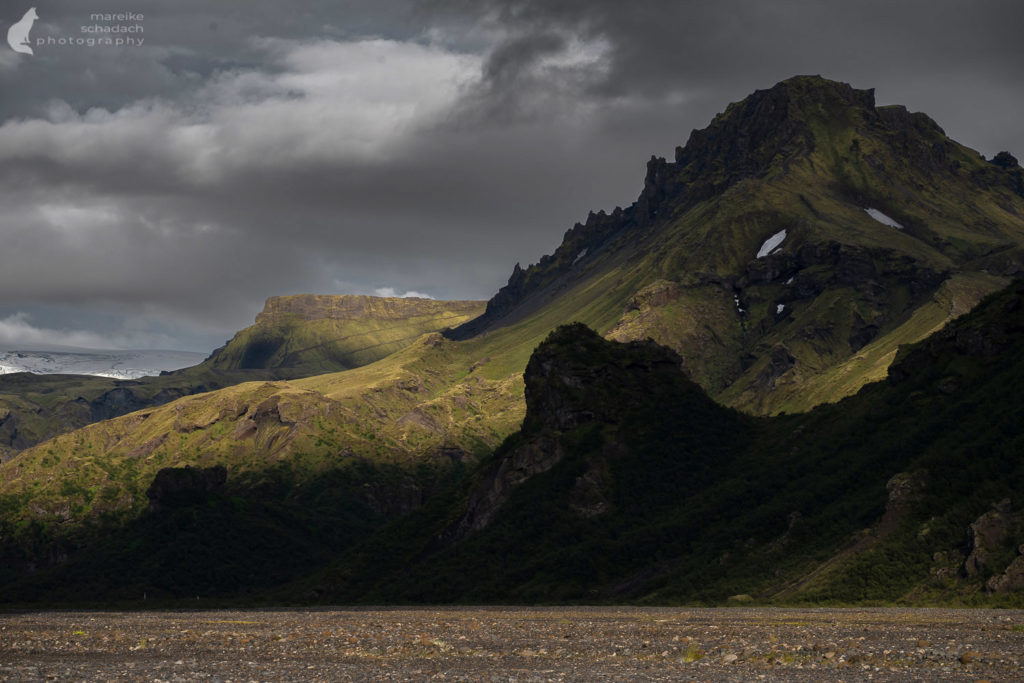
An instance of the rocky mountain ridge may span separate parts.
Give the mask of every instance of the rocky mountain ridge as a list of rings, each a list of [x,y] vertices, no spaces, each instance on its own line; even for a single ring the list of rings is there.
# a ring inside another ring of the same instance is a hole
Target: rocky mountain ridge
[[[911,113],[899,104],[876,108],[873,89],[863,90],[817,77],[794,77],[730,105],[704,129],[693,131],[686,145],[676,148],[674,163],[653,155],[648,163],[642,191],[633,205],[610,212],[591,212],[586,221],[566,232],[561,247],[526,270],[516,264],[507,284],[488,303],[486,315],[452,331],[453,338],[464,338],[496,326],[517,307],[525,305],[530,295],[590,257],[614,237],[629,234],[636,237],[658,220],[665,221],[725,192],[740,182],[786,173],[795,162],[812,154],[822,144],[820,127],[883,139],[889,149],[926,175],[955,174],[964,169],[957,145],[946,138],[943,130],[924,113]],[[977,186],[1002,185],[1018,194],[1021,170],[1011,155],[1003,152],[992,163],[1006,173],[976,163],[969,177]],[[890,203],[884,198],[870,196],[857,180],[840,176],[834,180],[845,184],[837,189],[859,205]],[[864,151],[864,161],[887,180],[894,180],[883,155]],[[1011,276],[1021,270],[1020,253],[1003,263],[999,275]],[[755,262],[743,264],[756,269],[747,275],[755,282],[770,270]],[[854,138],[847,152],[861,155],[861,140]],[[804,252],[800,271],[818,260]],[[815,218],[816,213],[802,194],[799,199]],[[843,243],[825,244],[827,252],[839,248]],[[914,222],[908,221],[908,229],[914,230]]]
[[[1024,265],[1024,196],[1018,192],[1020,169],[1007,153],[991,163],[952,141],[932,119],[899,106],[875,107],[873,92],[815,77],[795,77],[733,104],[676,150],[675,161],[651,158],[641,194],[631,207],[593,214],[566,233],[562,246],[527,269],[516,266],[508,282],[488,304],[486,314],[449,333],[456,340],[523,324],[563,298],[578,297],[581,311],[601,304],[593,282],[613,283],[624,309],[618,319],[596,318],[591,321],[600,332],[618,340],[653,338],[680,353],[688,373],[719,401],[758,413],[806,410],[822,400],[833,400],[882,377],[899,344],[920,340],[1009,281]],[[767,252],[759,253],[773,238],[779,241]]]

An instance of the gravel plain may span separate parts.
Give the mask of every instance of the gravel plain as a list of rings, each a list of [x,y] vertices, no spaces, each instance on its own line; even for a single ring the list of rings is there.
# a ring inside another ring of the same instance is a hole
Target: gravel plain
[[[591,681],[1024,681],[1024,611],[880,608],[808,609],[766,608],[455,608],[385,608],[104,612],[0,612],[0,680],[222,681]]]

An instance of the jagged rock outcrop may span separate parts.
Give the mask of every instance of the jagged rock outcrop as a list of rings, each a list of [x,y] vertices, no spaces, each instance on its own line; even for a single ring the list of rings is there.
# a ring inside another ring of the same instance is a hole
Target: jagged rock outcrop
[[[1019,516],[1012,513],[1012,506],[1009,498],[994,504],[991,510],[983,514],[968,527],[968,546],[969,554],[964,562],[962,570],[965,576],[972,577],[986,570],[996,569],[991,564],[991,555],[1002,543],[1007,533],[1016,522]]]
[[[470,534],[486,527],[510,496],[514,489],[536,475],[547,471],[560,462],[564,454],[557,440],[544,435],[516,448],[487,471],[470,495],[465,511],[459,519],[441,534],[441,543],[457,542]]]
[[[694,130],[685,146],[676,148],[675,163],[684,173],[691,186],[687,197],[692,201],[698,201],[719,193],[741,180],[762,175],[773,162],[811,151],[814,147],[813,134],[799,110],[806,106],[808,87],[816,90],[815,97],[824,111],[831,111],[845,118],[850,108],[865,110],[874,108],[874,90],[856,90],[846,84],[834,83],[827,88],[820,88],[817,82],[798,77],[783,82],[770,89],[756,91],[741,102],[731,104],[703,130]]]
[[[1008,541],[1012,543],[1019,542],[1024,526],[1024,513],[1013,511],[1011,500],[1007,498],[993,504],[992,508],[968,526],[968,554],[960,570],[964,576],[971,578],[988,573],[993,575],[985,582],[985,589],[990,592],[1005,593],[1024,589],[1024,545],[1016,546],[1016,557],[1004,568],[1001,562],[997,564],[996,559],[1004,549]]]
[[[1005,169],[1014,169],[1019,168],[1019,163],[1016,157],[1006,151],[1001,151],[992,158],[990,162],[995,165]]]
[[[576,323],[556,329],[531,357],[524,376],[527,411],[523,427],[526,432],[545,430],[565,431],[589,422],[614,423],[622,416],[621,396],[647,390],[662,373],[680,373],[681,358],[674,351],[650,341],[631,342],[622,346],[610,344],[584,325]]]
[[[625,209],[617,207],[609,214],[604,211],[590,212],[584,223],[577,223],[564,234],[562,244],[553,254],[543,256],[538,263],[525,269],[516,263],[507,283],[487,302],[485,311],[481,316],[443,333],[448,337],[457,340],[468,339],[497,324],[519,308],[523,301],[544,291],[556,290],[567,283],[583,269],[604,244],[638,226],[639,211],[635,205]]]
[[[680,369],[681,359],[674,351],[650,341],[622,343],[606,341],[585,325],[576,323],[558,328],[533,352],[524,375],[527,410],[522,429],[523,442],[514,446],[485,471],[473,489],[465,511],[441,536],[441,542],[455,542],[485,527],[518,486],[535,476],[553,468],[566,456],[563,434],[587,425],[616,426],[636,403],[630,397],[651,398],[666,390],[676,397],[681,387],[710,402],[685,376]],[[628,449],[613,439],[603,445],[588,473],[578,478],[569,506],[582,516],[594,516],[607,511],[609,504],[602,492],[607,476],[601,462],[626,456]]]
[[[672,160],[650,157],[641,192],[632,206],[594,213],[565,233],[561,246],[533,266],[515,265],[507,284],[488,303],[485,314],[446,333],[455,340],[525,323],[549,309],[576,310],[592,316],[618,305],[623,317],[598,330],[619,341],[650,338],[679,352],[689,375],[721,402],[755,413],[807,410],[823,399],[836,400],[879,376],[897,343],[924,338],[940,324],[913,314],[938,302],[952,317],[967,310],[1024,266],[1024,208],[1011,176],[1023,170],[1003,154],[991,163],[949,139],[935,120],[897,105],[876,106],[873,92],[814,76],[797,76],[732,104],[704,129],[694,131]],[[789,350],[797,369],[778,377],[779,359],[770,356],[780,346]],[[757,248],[775,235],[783,240],[765,255]],[[649,288],[658,283],[671,283],[654,298]],[[842,384],[825,379],[834,370],[844,378]],[[970,284],[951,286],[964,272]]]
[[[1017,550],[1018,555],[1005,570],[1004,572],[991,578],[986,584],[986,590],[998,593],[1006,593],[1020,590],[1024,590],[1024,545],[1020,545]]]

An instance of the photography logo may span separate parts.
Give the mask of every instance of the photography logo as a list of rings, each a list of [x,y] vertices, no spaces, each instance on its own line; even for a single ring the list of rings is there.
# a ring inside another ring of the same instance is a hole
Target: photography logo
[[[8,43],[14,51],[24,54],[33,55],[34,53],[30,45],[29,34],[35,21],[39,18],[34,6],[27,11],[21,20],[11,26],[8,31],[7,37]]]

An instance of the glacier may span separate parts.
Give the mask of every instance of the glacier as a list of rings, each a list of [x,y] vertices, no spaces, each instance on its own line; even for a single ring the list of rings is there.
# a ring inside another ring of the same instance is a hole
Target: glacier
[[[98,376],[119,379],[134,379],[145,376],[159,375],[163,371],[170,371],[193,366],[203,361],[207,354],[195,352],[154,350],[94,350],[84,349],[53,351],[47,350],[15,350],[0,350],[0,375],[24,372],[39,374],[70,374]]]

